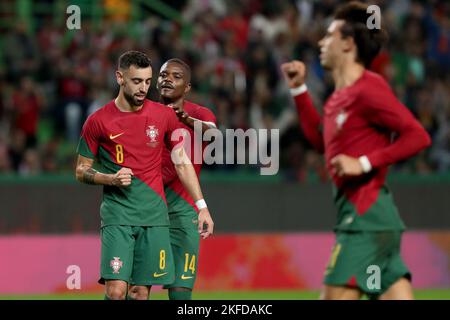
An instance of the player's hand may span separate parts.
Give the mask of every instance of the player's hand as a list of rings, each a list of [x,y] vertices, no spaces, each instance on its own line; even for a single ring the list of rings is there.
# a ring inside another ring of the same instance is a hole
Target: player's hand
[[[281,70],[290,88],[296,88],[304,84],[305,82],[306,72],[306,68],[304,63],[300,61],[296,60],[287,63],[283,63],[281,66]]]
[[[198,230],[202,238],[205,239],[211,235],[213,234],[214,224],[214,223],[210,215],[208,208],[204,208],[199,211],[198,220]]]
[[[343,154],[340,154],[332,158],[330,162],[334,169],[332,173],[337,176],[342,177],[349,176],[347,177],[363,175],[364,171],[358,158],[351,157]]]
[[[188,113],[184,111],[183,106],[182,104],[169,104],[168,106],[172,108],[180,121],[183,123],[187,124],[189,116],[189,114]]]
[[[181,122],[188,125],[189,123],[189,114],[187,112],[183,111],[177,113],[177,116]]]
[[[183,108],[183,103],[171,103],[167,105],[169,107],[173,109],[177,115],[185,110]]]
[[[113,175],[111,185],[119,187],[125,187],[130,185],[133,174],[132,170],[129,168],[122,168]]]

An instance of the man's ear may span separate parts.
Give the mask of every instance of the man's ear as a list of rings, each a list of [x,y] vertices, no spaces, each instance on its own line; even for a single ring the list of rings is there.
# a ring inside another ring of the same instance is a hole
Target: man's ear
[[[344,50],[345,52],[349,52],[349,51],[353,50],[354,47],[356,51],[357,49],[356,44],[353,38],[354,37],[347,36],[349,37],[344,38]]]
[[[184,92],[186,94],[190,91],[191,87],[191,83],[188,83],[188,84],[185,89]]]
[[[122,86],[124,83],[123,73],[121,71],[117,70],[116,70],[115,74],[116,76],[116,80],[119,85]]]

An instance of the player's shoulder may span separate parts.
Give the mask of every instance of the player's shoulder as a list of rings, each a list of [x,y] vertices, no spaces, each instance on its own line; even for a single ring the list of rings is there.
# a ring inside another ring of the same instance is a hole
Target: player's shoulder
[[[187,112],[191,114],[195,117],[208,116],[214,116],[214,114],[210,109],[206,107],[192,102],[187,100],[185,100],[184,107]]]
[[[146,111],[150,113],[154,117],[156,117],[160,119],[169,119],[173,118],[177,119],[175,114],[171,108],[161,103],[147,99],[146,98],[144,107],[146,108]]]
[[[96,122],[100,122],[106,118],[111,114],[112,110],[113,107],[114,109],[114,100],[112,100],[106,104],[98,109],[92,113],[87,117],[86,122],[92,123]]]
[[[152,111],[156,109],[158,111],[160,111],[164,113],[168,112],[170,109],[165,105],[159,102],[154,101],[152,100],[146,99],[145,102],[145,108],[149,109],[147,110],[152,110]]]
[[[145,105],[146,107],[155,108],[164,108],[167,107],[163,104],[159,102],[148,99],[145,99]]]
[[[184,103],[184,108],[194,110],[209,110],[208,108],[193,102],[188,100],[185,100]]]
[[[365,69],[363,77],[364,77],[364,81],[365,86],[370,86],[373,90],[374,86],[376,88],[382,88],[380,87],[388,88],[389,86],[386,80],[379,74],[375,72]]]

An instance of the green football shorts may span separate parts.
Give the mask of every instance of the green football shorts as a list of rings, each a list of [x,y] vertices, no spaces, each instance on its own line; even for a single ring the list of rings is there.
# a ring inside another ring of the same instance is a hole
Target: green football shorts
[[[104,284],[105,280],[122,280],[132,285],[162,285],[172,283],[174,279],[174,271],[173,256],[171,247],[168,227],[130,226],[113,225],[101,227],[101,276],[99,283]]]
[[[194,208],[187,203],[184,199],[166,187],[166,195],[168,203],[170,224],[170,239],[174,258],[175,272],[175,281],[169,285],[165,285],[164,288],[183,287],[193,289],[197,273],[198,258],[200,238],[198,231],[198,215]]]
[[[369,296],[369,298],[376,298],[385,292],[398,280],[403,277],[411,280],[411,274],[400,256],[401,232],[397,231],[367,232],[363,231],[359,232],[346,232],[338,231],[336,234],[336,242],[326,270],[324,282],[326,285],[356,287]]]

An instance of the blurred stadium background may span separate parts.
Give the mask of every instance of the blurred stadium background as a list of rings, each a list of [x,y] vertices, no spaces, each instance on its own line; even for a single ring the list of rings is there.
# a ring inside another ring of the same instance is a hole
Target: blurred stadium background
[[[204,168],[202,184],[216,223],[216,236],[202,243],[195,298],[228,299],[316,299],[333,241],[332,226],[336,217],[322,157],[315,153],[304,139],[297,124],[295,110],[279,70],[280,63],[295,58],[305,61],[309,66],[308,86],[318,106],[332,90],[332,83],[319,65],[317,43],[322,36],[338,0],[311,1],[303,0],[242,0],[238,2],[219,0],[128,1],[123,0],[75,1],[54,0],[1,0],[0,5],[0,241],[0,298],[102,298],[102,287],[97,283],[100,247],[98,235],[101,189],[76,183],[73,174],[76,146],[81,126],[88,115],[114,97],[117,92],[114,73],[118,56],[127,49],[143,50],[151,56],[155,74],[166,59],[178,57],[189,63],[193,74],[190,100],[212,108],[221,128],[276,128],[280,130],[280,172],[274,176],[260,176],[256,165],[214,165]],[[450,3],[446,0],[369,1],[381,7],[384,24],[390,33],[389,45],[371,66],[389,81],[398,96],[417,117],[433,138],[433,146],[411,160],[392,167],[389,182],[408,229],[403,242],[404,257],[413,272],[413,283],[422,299],[450,299]],[[81,269],[81,289],[70,291],[66,286],[68,265],[78,265]],[[81,30],[68,30],[66,7],[77,4],[81,10]],[[157,100],[154,83],[148,98]],[[156,297],[163,298],[165,294],[156,288]]]

